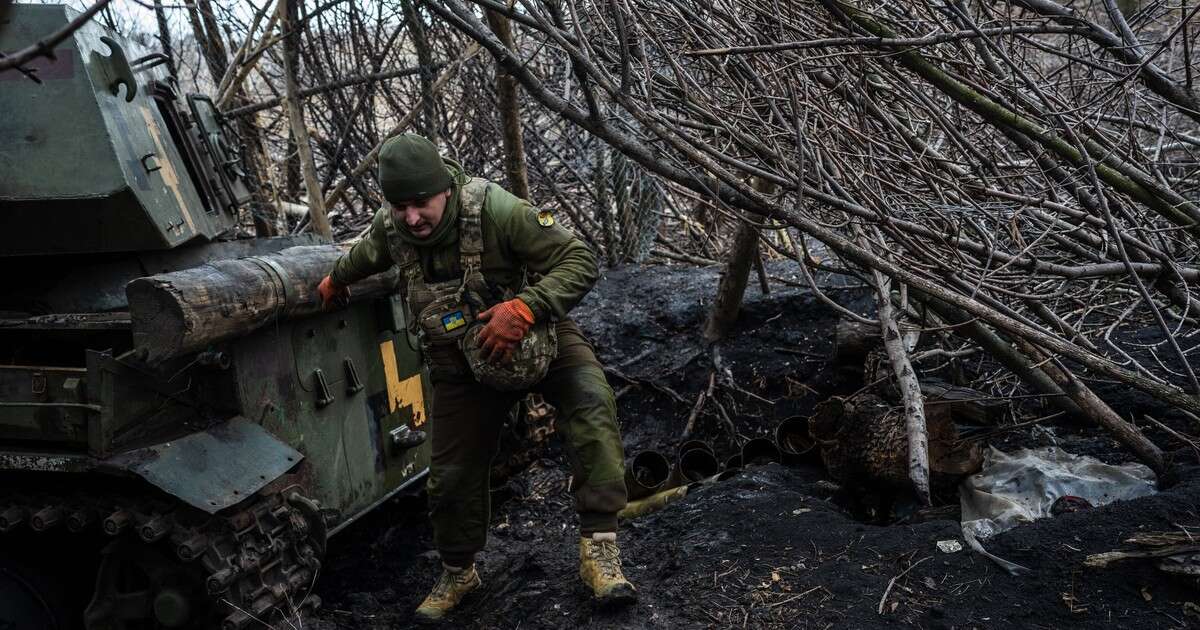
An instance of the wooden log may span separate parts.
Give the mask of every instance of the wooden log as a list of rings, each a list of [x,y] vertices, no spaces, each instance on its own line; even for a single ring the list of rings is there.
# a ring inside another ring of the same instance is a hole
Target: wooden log
[[[245,335],[269,323],[286,318],[312,315],[322,310],[316,287],[344,251],[336,245],[292,247],[270,255],[215,261],[186,270],[135,279],[126,286],[131,318],[134,346],[143,360],[153,365],[174,357],[200,350],[214,343]],[[395,289],[398,277],[394,270],[370,277],[350,287],[352,301],[388,293]]]
[[[1007,403],[977,390],[961,386],[956,386],[941,380],[926,380],[921,382],[921,390],[927,401],[927,405],[943,405],[947,407],[954,419],[980,425],[997,426],[1007,412]]]
[[[879,326],[855,321],[847,318],[838,321],[835,332],[835,339],[831,362],[835,365],[841,367],[849,367],[861,370],[870,351],[882,346],[882,334]]]
[[[809,422],[809,431],[820,448],[822,460],[832,478],[848,488],[873,488],[891,491],[912,489],[908,451],[909,434],[905,409],[889,403],[875,394],[866,393],[847,399],[833,397],[819,404]],[[927,429],[930,478],[933,486],[942,492],[957,485],[963,476],[977,472],[982,464],[982,452],[977,444],[961,439],[946,406],[933,404],[925,406],[924,413]]]
[[[1160,558],[1176,555],[1200,552],[1200,545],[1190,544],[1165,547],[1148,550],[1124,551],[1114,551],[1088,555],[1083,564],[1088,567],[1100,569],[1107,568],[1111,563],[1129,559]]]

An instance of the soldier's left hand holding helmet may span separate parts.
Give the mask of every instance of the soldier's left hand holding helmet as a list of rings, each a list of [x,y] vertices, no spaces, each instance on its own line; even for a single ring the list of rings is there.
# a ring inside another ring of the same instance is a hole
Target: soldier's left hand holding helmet
[[[479,341],[490,362],[501,363],[510,360],[515,349],[535,322],[534,315],[527,305],[519,298],[499,303],[479,314],[476,319],[487,322],[479,333]]]

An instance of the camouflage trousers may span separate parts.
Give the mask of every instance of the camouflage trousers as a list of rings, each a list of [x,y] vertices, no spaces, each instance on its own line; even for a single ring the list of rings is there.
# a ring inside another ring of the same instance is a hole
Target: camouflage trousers
[[[490,517],[490,467],[498,449],[500,432],[509,408],[525,395],[519,392],[499,392],[468,378],[433,375],[432,460],[427,487],[436,546],[444,562],[453,566],[466,566],[484,546]],[[556,431],[563,439],[573,475],[572,489],[582,535],[617,530],[617,512],[626,505],[623,449],[616,419],[615,397],[591,346],[574,322],[567,320],[557,324],[559,354],[549,367],[548,375],[533,389],[557,409]]]

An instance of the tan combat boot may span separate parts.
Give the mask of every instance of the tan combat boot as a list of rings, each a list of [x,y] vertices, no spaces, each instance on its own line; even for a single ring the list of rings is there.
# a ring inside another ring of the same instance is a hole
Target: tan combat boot
[[[415,611],[415,615],[419,621],[439,621],[469,593],[481,585],[481,581],[474,564],[464,569],[459,569],[444,565],[444,570],[430,593]]]
[[[602,603],[627,604],[634,602],[637,597],[636,589],[623,575],[615,533],[596,533],[590,538],[580,538],[580,575],[584,583],[591,588],[596,599]]]

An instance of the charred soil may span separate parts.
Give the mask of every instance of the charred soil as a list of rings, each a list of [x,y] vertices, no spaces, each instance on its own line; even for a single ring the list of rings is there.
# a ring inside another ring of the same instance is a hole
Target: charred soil
[[[1087,555],[1129,547],[1121,542],[1135,532],[1178,530],[1178,525],[1200,525],[1200,474],[1186,466],[1179,484],[1157,495],[1026,524],[986,542],[990,552],[1030,568],[1030,574],[1015,577],[968,550],[945,554],[937,541],[963,540],[953,503],[921,522],[875,525],[846,510],[847,502],[819,467],[753,466],[720,483],[705,486],[661,510],[626,524],[619,535],[627,575],[639,587],[639,603],[622,611],[595,608],[578,578],[577,537],[565,463],[554,442],[539,461],[495,490],[490,540],[478,561],[484,586],[446,620],[445,627],[493,628],[882,627],[903,624],[925,628],[1061,627],[1162,628],[1200,626],[1200,595],[1194,582],[1167,577],[1147,562],[1128,561],[1100,571],[1082,566]],[[673,452],[698,395],[707,389],[711,364],[696,335],[716,283],[716,269],[652,268],[610,270],[575,315],[592,340],[616,390],[627,456],[648,447]],[[731,417],[742,439],[766,435],[782,417],[809,414],[817,402],[856,389],[827,364],[839,315],[777,266],[771,294],[763,295],[751,284],[736,335],[722,345],[722,359],[738,389],[723,388],[696,418],[694,436],[712,441],[722,459],[735,451],[724,417]],[[332,539],[317,592],[325,602],[319,615],[305,624],[322,630],[413,626],[412,613],[440,571],[422,496],[391,500]],[[1040,444],[1052,439],[1065,449],[1117,462],[1131,458],[1095,428],[1022,429],[997,434],[992,443],[1004,448]],[[871,300],[863,290],[848,286],[827,291],[840,304],[865,313]]]

